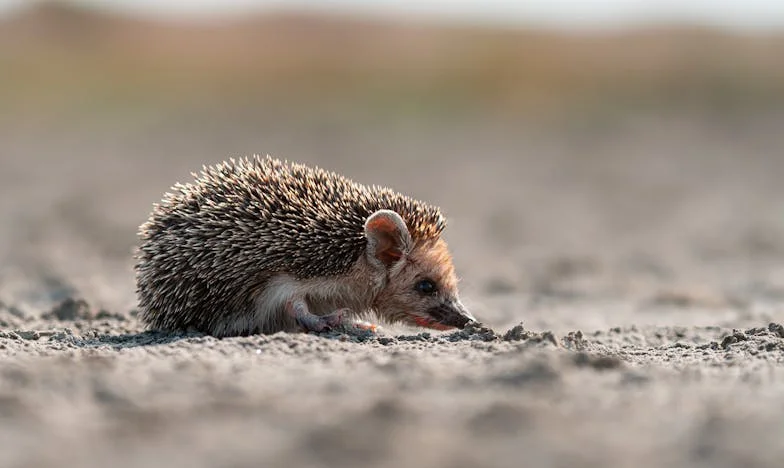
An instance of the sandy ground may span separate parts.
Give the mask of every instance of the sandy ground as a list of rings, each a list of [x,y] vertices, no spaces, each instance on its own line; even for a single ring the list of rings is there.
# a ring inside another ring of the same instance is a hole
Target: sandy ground
[[[693,110],[634,112],[601,111],[545,124],[536,120],[447,116],[421,121],[411,117],[382,120],[325,107],[309,114],[251,109],[190,109],[111,118],[53,119],[44,123],[7,119],[0,126],[0,266],[0,467],[247,466],[441,467],[780,466],[784,455],[784,231],[784,115],[770,111],[733,114]],[[202,336],[173,336],[145,332],[135,320],[131,255],[137,227],[166,188],[203,164],[254,151],[334,168],[364,183],[380,183],[441,205],[451,220],[446,234],[455,256],[466,304],[491,329],[439,334],[392,327],[365,341],[346,336],[274,335],[219,340]]]

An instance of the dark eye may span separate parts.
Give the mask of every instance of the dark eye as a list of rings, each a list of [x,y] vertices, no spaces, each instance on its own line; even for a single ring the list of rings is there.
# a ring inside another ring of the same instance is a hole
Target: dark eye
[[[417,291],[423,294],[431,294],[435,293],[437,289],[435,284],[432,280],[426,279],[420,281],[416,283],[415,288]]]

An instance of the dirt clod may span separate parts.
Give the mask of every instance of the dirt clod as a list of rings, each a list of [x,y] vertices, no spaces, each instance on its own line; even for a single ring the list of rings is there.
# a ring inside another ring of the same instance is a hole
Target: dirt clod
[[[578,331],[570,332],[562,339],[562,342],[566,348],[579,351],[585,349],[588,345],[588,341],[584,337],[582,331]]]
[[[26,340],[37,340],[41,337],[40,336],[39,332],[34,330],[15,330],[16,335],[20,337],[21,339]]]
[[[25,314],[18,308],[12,305],[7,304],[0,300],[0,314],[8,314],[12,317],[18,318],[22,319],[25,318]]]
[[[549,343],[555,346],[559,346],[556,339],[552,332],[548,331],[540,332],[534,332],[525,330],[522,324],[518,324],[506,332],[503,336],[503,341],[529,341],[537,343],[543,343],[541,342]]]
[[[779,337],[784,338],[784,326],[780,324],[776,323],[770,323],[768,327],[768,330],[774,333],[779,336]]]
[[[577,352],[573,358],[573,362],[579,367],[589,367],[598,370],[606,370],[619,368],[623,366],[623,361],[619,358],[615,356],[605,355],[594,355],[583,352]]]
[[[447,339],[452,342],[465,340],[478,341],[494,341],[499,340],[499,336],[495,332],[495,331],[479,322],[470,322],[462,329],[447,335]]]
[[[54,319],[64,321],[72,321],[80,319],[92,319],[93,315],[90,306],[85,300],[81,299],[67,298],[57,305],[49,312],[42,315],[42,318],[49,320]]]

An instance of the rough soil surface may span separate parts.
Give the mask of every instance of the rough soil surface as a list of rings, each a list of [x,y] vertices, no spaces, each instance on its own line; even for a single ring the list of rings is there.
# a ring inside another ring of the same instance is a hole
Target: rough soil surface
[[[273,335],[223,339],[194,335],[173,335],[141,331],[133,318],[92,315],[42,321],[8,318],[0,335],[0,400],[1,466],[401,466],[594,466],[650,466],[666,464],[700,466],[775,466],[784,454],[780,443],[782,379],[784,375],[784,326],[776,324],[740,330],[717,327],[632,327],[562,334],[529,331],[520,324],[502,333],[480,325],[451,333],[360,336]]]
[[[782,466],[784,445],[784,114],[765,111],[736,114],[693,110],[595,113],[544,125],[535,120],[444,115],[426,122],[411,115],[376,120],[327,106],[305,113],[195,106],[187,109],[34,121],[5,119],[0,131],[0,467],[241,467],[527,467]],[[131,256],[137,227],[167,187],[206,163],[249,152],[266,152],[335,169],[363,182],[383,184],[441,205],[451,221],[446,235],[455,256],[464,302],[485,325],[443,334],[387,327],[377,336],[283,334],[223,339],[194,335],[170,335],[143,331],[136,319]]]

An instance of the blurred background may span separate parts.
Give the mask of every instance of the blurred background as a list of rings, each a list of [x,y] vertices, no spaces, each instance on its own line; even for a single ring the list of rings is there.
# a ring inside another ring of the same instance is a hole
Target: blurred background
[[[0,299],[33,311],[73,294],[122,313],[135,307],[132,255],[137,227],[172,183],[187,180],[190,172],[232,156],[259,153],[319,165],[364,183],[385,185],[440,205],[451,220],[447,232],[469,304],[492,324],[559,312],[549,299],[593,301],[639,322],[673,321],[672,316],[636,314],[649,307],[694,305],[740,311],[784,303],[784,183],[784,3],[772,0],[590,1],[337,1],[234,0],[164,1],[98,0],[37,2],[0,0]],[[561,325],[591,326],[565,311]]]

